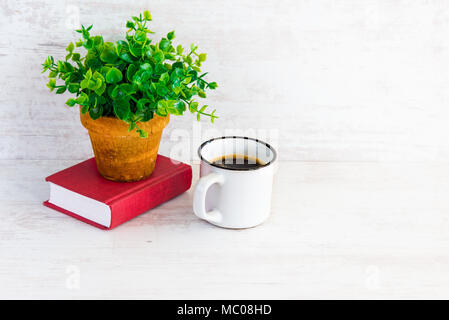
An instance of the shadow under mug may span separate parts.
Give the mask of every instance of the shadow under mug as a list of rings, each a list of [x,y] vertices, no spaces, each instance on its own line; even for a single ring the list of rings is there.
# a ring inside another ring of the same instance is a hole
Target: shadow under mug
[[[198,154],[201,160],[200,171],[200,179],[195,187],[193,205],[195,215],[215,225],[226,228],[247,228],[257,226],[266,220],[270,216],[273,178],[277,166],[276,157],[276,152],[269,144],[254,138],[235,136],[225,136],[212,139],[202,143],[198,150]],[[263,164],[256,166],[240,166],[236,167],[219,165],[215,163],[216,159],[231,155],[245,156],[249,159],[258,159]]]

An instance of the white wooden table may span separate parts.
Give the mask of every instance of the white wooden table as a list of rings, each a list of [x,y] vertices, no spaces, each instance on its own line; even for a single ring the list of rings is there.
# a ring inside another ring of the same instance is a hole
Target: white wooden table
[[[353,163],[281,162],[275,183],[271,218],[261,226],[245,230],[229,230],[218,228],[196,218],[191,209],[192,190],[111,231],[102,231],[45,207],[41,203],[49,196],[44,176],[78,162],[63,160],[2,160],[0,164],[0,298],[138,298],[163,299],[268,298],[449,298],[449,164]],[[198,167],[194,165],[194,180],[198,178]]]

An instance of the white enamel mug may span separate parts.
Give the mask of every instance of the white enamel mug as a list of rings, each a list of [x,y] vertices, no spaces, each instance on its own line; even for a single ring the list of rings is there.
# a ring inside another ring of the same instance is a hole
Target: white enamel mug
[[[253,138],[233,136],[225,136],[206,141],[198,148],[198,154],[201,160],[200,171],[200,179],[195,187],[193,205],[195,215],[215,225],[226,228],[248,228],[256,226],[265,221],[270,216],[273,179],[276,164],[276,152],[269,144]],[[243,155],[251,159],[259,159],[264,165],[244,168],[232,168],[212,163],[222,157],[231,155]]]

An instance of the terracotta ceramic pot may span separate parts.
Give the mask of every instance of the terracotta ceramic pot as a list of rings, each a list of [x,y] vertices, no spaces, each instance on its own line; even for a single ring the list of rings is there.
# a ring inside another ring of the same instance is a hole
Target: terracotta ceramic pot
[[[128,133],[128,124],[114,117],[102,117],[94,121],[87,112],[86,114],[80,116],[83,125],[88,131],[95,156],[98,170],[101,175],[107,179],[115,181],[136,181],[141,180],[149,176],[153,172],[157,155],[162,132],[169,121],[169,116],[165,117],[160,117],[156,115],[150,121],[138,123],[138,127],[148,132],[148,138],[140,138],[138,133],[134,130]]]

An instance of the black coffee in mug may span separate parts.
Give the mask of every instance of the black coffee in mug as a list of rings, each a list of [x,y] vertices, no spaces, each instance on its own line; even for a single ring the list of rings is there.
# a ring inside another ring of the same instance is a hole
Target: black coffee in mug
[[[243,170],[254,169],[266,165],[263,161],[255,157],[245,155],[233,154],[229,154],[231,155],[226,155],[216,158],[211,161],[212,164],[223,168]]]

